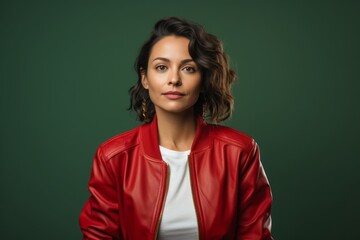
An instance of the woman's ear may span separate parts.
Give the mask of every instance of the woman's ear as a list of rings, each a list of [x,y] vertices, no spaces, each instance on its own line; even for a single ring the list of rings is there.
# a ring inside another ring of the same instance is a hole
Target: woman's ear
[[[141,80],[142,86],[146,89],[148,89],[148,80],[146,74],[146,70],[142,69],[141,72]]]

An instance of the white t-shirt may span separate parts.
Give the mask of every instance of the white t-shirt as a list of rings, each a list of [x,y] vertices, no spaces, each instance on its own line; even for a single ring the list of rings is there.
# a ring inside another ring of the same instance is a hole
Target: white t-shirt
[[[170,176],[167,194],[159,229],[158,238],[160,240],[166,240],[170,239],[175,240],[185,240],[198,239],[198,229],[197,220],[192,193],[190,182],[190,179],[188,163],[188,156],[191,150],[185,151],[174,151],[160,146],[160,150],[163,160],[169,165],[170,173],[169,171]]]

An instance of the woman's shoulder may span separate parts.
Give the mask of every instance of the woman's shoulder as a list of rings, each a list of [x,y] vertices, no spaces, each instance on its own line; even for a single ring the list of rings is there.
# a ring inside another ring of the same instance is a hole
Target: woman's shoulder
[[[250,136],[236,129],[226,126],[214,124],[208,124],[208,126],[210,130],[210,136],[215,140],[224,142],[244,148],[248,147],[249,145],[256,144],[254,139]]]
[[[107,140],[100,144],[99,148],[102,152],[106,158],[110,158],[117,154],[125,151],[129,149],[130,148],[137,146],[139,143],[138,137],[139,133],[139,130],[140,126],[125,132],[116,135]]]

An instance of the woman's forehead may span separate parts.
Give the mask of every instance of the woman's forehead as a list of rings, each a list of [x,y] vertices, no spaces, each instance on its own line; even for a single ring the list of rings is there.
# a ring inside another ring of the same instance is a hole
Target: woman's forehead
[[[154,61],[152,60],[158,59],[162,60],[167,59],[170,61],[180,60],[181,61],[185,59],[191,59],[191,57],[188,49],[189,43],[189,39],[185,38],[186,37],[172,36],[166,36],[158,41],[152,48],[151,53],[149,58],[149,62]]]

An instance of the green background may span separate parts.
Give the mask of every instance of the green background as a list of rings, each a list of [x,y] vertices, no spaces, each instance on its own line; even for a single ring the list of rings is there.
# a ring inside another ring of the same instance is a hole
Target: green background
[[[137,126],[134,114],[126,111],[129,103],[127,91],[136,81],[133,63],[141,45],[158,19],[173,15],[187,18],[200,23],[222,40],[239,79],[233,89],[236,102],[234,116],[226,124],[253,136],[260,145],[263,163],[272,186],[274,201],[272,213],[273,221],[273,235],[277,239],[355,239],[360,237],[359,136],[360,131],[359,90],[360,73],[359,46],[360,1],[261,1],[75,1],[1,1],[0,6],[1,151],[0,184],[0,231],[2,239],[81,239],[78,223],[79,213],[88,196],[87,185],[94,153],[99,144],[114,135]]]

